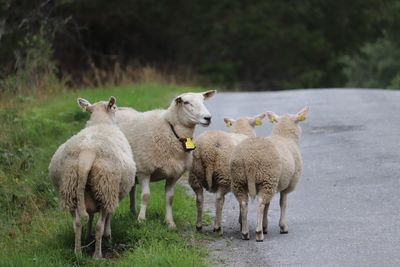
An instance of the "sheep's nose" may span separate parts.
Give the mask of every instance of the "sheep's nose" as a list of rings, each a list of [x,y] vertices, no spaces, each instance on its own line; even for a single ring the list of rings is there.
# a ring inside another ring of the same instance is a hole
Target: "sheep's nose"
[[[205,120],[209,123],[211,122],[211,116],[205,116],[204,119]]]

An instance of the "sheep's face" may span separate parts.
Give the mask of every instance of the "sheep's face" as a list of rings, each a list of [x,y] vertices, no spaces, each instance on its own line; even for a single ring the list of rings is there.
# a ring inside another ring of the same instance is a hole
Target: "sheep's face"
[[[268,117],[270,122],[273,123],[277,123],[277,125],[274,129],[274,131],[284,135],[293,135],[297,137],[299,137],[301,133],[301,129],[299,125],[299,122],[301,122],[305,120],[307,116],[309,109],[308,107],[305,107],[297,113],[295,114],[288,114],[281,116],[279,116],[272,112],[267,112]]]
[[[262,113],[252,117],[241,117],[236,120],[234,119],[228,118],[224,118],[224,122],[229,129],[231,126],[231,132],[235,133],[244,134],[255,137],[255,131],[254,127],[257,126],[262,125],[263,121],[266,117],[267,113]]]
[[[112,95],[108,101],[100,101],[96,103],[92,104],[87,100],[86,99],[78,98],[77,100],[78,104],[83,110],[88,112],[91,113],[90,119],[87,124],[104,123],[108,122],[115,123],[115,113],[117,108],[115,104],[116,100]]]
[[[184,124],[193,125],[199,124],[206,127],[210,125],[211,121],[211,114],[204,105],[204,101],[210,98],[215,95],[216,91],[212,90],[201,93],[186,93],[176,97],[174,101],[176,106],[179,110],[178,115],[179,113],[179,120],[183,122]]]

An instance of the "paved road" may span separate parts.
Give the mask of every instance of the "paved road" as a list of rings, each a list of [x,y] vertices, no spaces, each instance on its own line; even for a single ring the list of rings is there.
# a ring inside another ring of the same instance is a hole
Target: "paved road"
[[[289,227],[289,235],[280,235],[278,226],[279,214],[278,195],[274,198],[269,214],[269,231],[262,244],[255,242],[255,202],[250,204],[249,223],[251,236],[249,241],[241,241],[238,222],[238,205],[233,195],[229,194],[225,203],[223,214],[224,237],[210,244],[212,255],[217,265],[228,266],[400,266],[400,96],[400,92],[372,90],[339,90],[313,90],[258,93],[220,93],[207,104],[213,115],[213,123],[209,129],[224,129],[222,116],[254,115],[264,111],[272,110],[278,114],[297,111],[305,105],[311,106],[308,119],[303,125],[303,134],[301,144],[304,163],[304,169],[297,188],[288,198],[287,220]],[[272,127],[267,123],[257,128],[258,136],[268,135]],[[209,194],[206,205],[214,216],[213,195]],[[212,226],[207,226],[205,231],[211,234]]]

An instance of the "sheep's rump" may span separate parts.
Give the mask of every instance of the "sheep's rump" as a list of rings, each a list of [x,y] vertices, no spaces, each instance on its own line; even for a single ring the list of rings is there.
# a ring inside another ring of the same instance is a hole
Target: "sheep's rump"
[[[234,147],[234,143],[230,140],[230,136],[226,132],[220,131],[210,131],[201,135],[195,143],[197,148],[193,153],[193,157],[192,166],[189,177],[189,183],[193,189],[199,189],[202,187],[211,192],[216,192],[217,189],[221,187],[225,187],[227,191],[230,191],[230,172],[229,159]],[[211,185],[210,187],[207,178],[207,172],[211,179]]]
[[[282,164],[280,155],[275,145],[267,138],[249,138],[238,145],[235,149],[232,156],[230,164],[231,165],[232,187],[233,194],[247,194],[249,189],[247,185],[254,183],[258,191],[259,188],[276,188],[281,174]]]
[[[89,173],[86,185],[85,194],[89,194],[96,202],[98,206],[111,213],[117,206],[119,201],[119,190],[121,179],[120,167],[115,166],[115,160],[114,162],[108,159],[100,159],[96,158]],[[64,160],[63,169],[64,171],[61,175],[59,193],[61,207],[67,209],[72,210],[77,207],[78,168],[78,158],[73,158],[69,157]]]

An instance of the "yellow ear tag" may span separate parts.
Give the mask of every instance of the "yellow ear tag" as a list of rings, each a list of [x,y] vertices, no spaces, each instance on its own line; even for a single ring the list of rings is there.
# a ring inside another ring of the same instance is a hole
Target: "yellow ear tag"
[[[255,125],[259,126],[262,125],[262,120],[261,119],[257,117],[255,120]]]
[[[297,119],[298,121],[302,121],[306,120],[306,118],[304,114],[300,114]]]
[[[271,123],[275,123],[278,121],[274,118],[276,117],[270,117],[269,115],[269,120]]]
[[[226,123],[226,127],[228,127],[228,128],[232,126],[232,125],[231,121],[227,121]]]
[[[187,150],[194,150],[195,148],[195,146],[191,138],[186,138],[186,141],[184,143],[186,151]]]
[[[87,107],[85,106],[83,106],[82,109],[83,112],[87,111]]]

